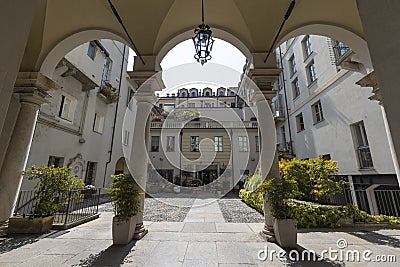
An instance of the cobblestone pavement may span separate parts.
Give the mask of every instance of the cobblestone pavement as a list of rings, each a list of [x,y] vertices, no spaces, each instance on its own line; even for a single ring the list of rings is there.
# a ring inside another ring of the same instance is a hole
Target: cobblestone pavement
[[[264,219],[263,215],[258,212],[247,205],[242,201],[238,198],[224,198],[217,200],[224,218],[226,222],[235,223],[263,223]]]

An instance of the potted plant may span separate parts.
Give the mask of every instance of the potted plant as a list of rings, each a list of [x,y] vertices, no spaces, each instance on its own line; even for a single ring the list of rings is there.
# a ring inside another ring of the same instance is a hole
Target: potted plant
[[[261,190],[264,190],[264,195],[266,202],[270,204],[271,208],[271,214],[274,218],[274,231],[276,240],[281,247],[287,248],[291,248],[296,247],[297,243],[297,228],[294,220],[291,214],[288,204],[289,199],[297,192],[297,184],[294,179],[282,178],[274,178],[269,180],[261,185]]]
[[[62,191],[64,191],[83,188],[84,182],[71,175],[71,168],[66,167],[56,168],[53,166],[50,167],[42,165],[38,167],[33,166],[23,172],[26,178],[30,180],[38,180],[35,186],[34,197],[31,201],[34,201],[32,214],[28,214],[28,218],[26,215],[13,217],[9,219],[9,233],[43,233],[47,232],[51,229],[54,218],[54,214],[59,210],[61,203],[57,199],[57,195]]]
[[[113,244],[127,244],[133,240],[137,221],[137,215],[141,210],[141,200],[138,187],[133,177],[129,174],[119,174],[117,175],[112,175],[113,181],[112,188],[108,189],[111,196],[115,214],[113,218],[112,232],[113,238]]]

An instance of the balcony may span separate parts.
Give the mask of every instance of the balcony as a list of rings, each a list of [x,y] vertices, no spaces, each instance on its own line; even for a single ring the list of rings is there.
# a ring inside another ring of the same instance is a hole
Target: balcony
[[[192,121],[187,123],[179,121],[170,121],[156,122],[152,121],[150,125],[151,128],[156,129],[166,128],[167,129],[182,129],[180,128],[193,129],[237,129],[243,128],[250,129],[254,129],[258,128],[258,121],[247,121],[243,122],[239,121],[225,121],[221,122],[211,121]]]

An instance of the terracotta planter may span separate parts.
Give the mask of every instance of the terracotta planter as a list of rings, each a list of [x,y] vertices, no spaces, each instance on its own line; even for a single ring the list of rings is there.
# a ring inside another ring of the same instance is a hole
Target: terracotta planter
[[[37,233],[41,234],[44,233],[49,232],[52,227],[54,216],[50,216],[46,217],[39,218],[19,217],[10,217],[9,222],[8,233],[13,234],[32,234]]]
[[[124,245],[130,243],[133,239],[135,231],[137,219],[137,216],[133,216],[127,221],[117,221],[116,217],[113,217],[112,233],[113,239],[113,244],[118,245]]]
[[[281,220],[279,219],[275,219],[274,222],[274,231],[276,239],[279,245],[284,248],[295,248],[297,245],[297,228],[293,219],[285,219]]]

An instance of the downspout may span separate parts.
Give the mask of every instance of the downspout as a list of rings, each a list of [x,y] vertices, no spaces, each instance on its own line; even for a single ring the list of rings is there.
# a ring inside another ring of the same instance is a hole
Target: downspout
[[[283,85],[283,89],[285,98],[285,103],[287,118],[289,134],[290,147],[290,151],[292,155],[294,155],[293,150],[292,138],[291,129],[291,125],[289,115],[289,111],[287,97],[286,86],[286,82],[284,72],[285,71],[282,71],[282,76],[283,82],[282,80]],[[282,54],[280,45],[279,47],[280,66],[282,70],[283,70]]]
[[[111,140],[110,149],[108,152],[109,154],[109,158],[107,162],[106,162],[104,174],[103,183],[103,189],[105,186],[106,176],[107,174],[108,166],[111,162],[112,155],[113,151],[116,123],[118,111],[119,104],[120,100],[118,102],[117,100],[114,116],[114,120],[113,124]],[[124,70],[125,59],[126,49],[126,45],[124,45],[122,61],[121,69],[120,74],[118,89],[118,93],[120,93],[121,89],[122,81]]]

